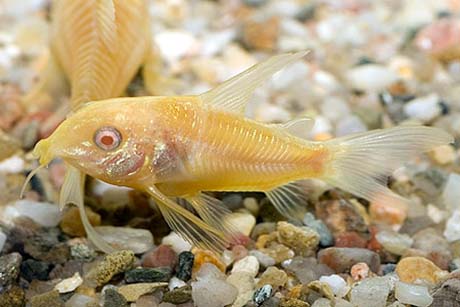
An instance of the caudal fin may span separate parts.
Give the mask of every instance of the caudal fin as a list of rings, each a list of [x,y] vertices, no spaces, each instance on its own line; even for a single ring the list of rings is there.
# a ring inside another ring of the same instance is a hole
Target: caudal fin
[[[414,156],[440,145],[448,144],[453,142],[453,137],[441,129],[422,126],[401,126],[394,128],[370,131],[337,138],[326,143],[332,153],[329,166],[322,179],[332,185],[371,201],[378,199],[385,201],[400,200],[403,199],[386,187],[387,178],[397,168]]]

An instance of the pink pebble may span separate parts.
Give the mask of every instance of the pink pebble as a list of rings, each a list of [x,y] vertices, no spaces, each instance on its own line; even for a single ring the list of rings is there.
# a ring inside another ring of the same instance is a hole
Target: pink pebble
[[[361,263],[357,263],[351,267],[350,273],[354,281],[359,281],[368,277],[369,275],[370,270],[368,265],[365,263],[363,262],[359,262]]]
[[[145,255],[142,261],[142,265],[145,267],[167,267],[174,268],[176,264],[177,256],[173,249],[168,245],[159,245],[157,248],[150,252]]]

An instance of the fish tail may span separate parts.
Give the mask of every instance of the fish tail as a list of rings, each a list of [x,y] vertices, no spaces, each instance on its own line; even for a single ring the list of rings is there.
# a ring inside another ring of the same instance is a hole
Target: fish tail
[[[331,153],[327,166],[321,179],[334,186],[370,201],[381,201],[385,202],[400,201],[405,201],[402,197],[392,192],[387,186],[387,178],[396,169],[412,157],[422,152],[428,151],[436,146],[448,144],[453,142],[453,137],[441,129],[422,126],[401,126],[388,129],[384,129],[355,134],[334,139],[326,142],[327,147]]]

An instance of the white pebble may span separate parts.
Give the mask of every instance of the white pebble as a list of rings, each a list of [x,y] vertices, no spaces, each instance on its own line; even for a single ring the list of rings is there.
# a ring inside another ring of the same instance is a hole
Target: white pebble
[[[235,212],[230,214],[227,218],[227,222],[233,225],[238,231],[247,236],[249,236],[252,230],[256,223],[256,221],[255,217],[251,214],[247,212]]]
[[[459,240],[460,240],[460,210],[455,210],[452,215],[447,221],[445,229],[444,234],[448,242],[453,242]]]
[[[419,307],[426,307],[430,306],[433,301],[433,299],[426,287],[418,285],[409,284],[398,281],[395,286],[395,296],[398,301],[404,304],[408,304],[413,305]]]
[[[42,226],[49,227],[54,227],[58,225],[61,217],[61,213],[57,205],[52,204],[43,202],[38,202],[30,200],[19,200],[5,208],[2,218],[4,222],[8,223],[12,223],[15,218],[22,216],[29,217],[34,221]]]
[[[182,287],[186,285],[186,283],[180,279],[176,277],[172,277],[169,282],[168,287],[170,291],[174,290],[174,289]]]
[[[312,306],[310,307],[332,307],[331,302],[329,299],[324,298],[320,298],[316,300],[315,300]]]
[[[275,259],[269,256],[264,253],[257,250],[251,250],[249,253],[249,255],[251,255],[257,258],[258,262],[264,267],[274,266],[276,263]]]
[[[447,209],[451,211],[455,210],[456,209],[460,209],[460,205],[458,201],[460,198],[460,175],[453,173],[452,172],[449,176],[444,188],[442,195],[442,199],[443,199]]]
[[[245,257],[234,263],[231,273],[242,272],[247,272],[252,275],[251,276],[255,277],[259,271],[259,263],[256,257],[250,255]]]
[[[425,123],[430,121],[435,118],[441,114],[441,108],[439,104],[439,98],[437,94],[431,94],[426,96],[417,98],[412,100],[406,104],[405,103],[404,110],[405,114],[411,118],[420,120]]]
[[[380,277],[373,278],[368,278],[361,281],[360,283],[356,284],[351,291],[351,303],[357,306],[376,307],[385,307],[388,295],[390,291],[390,286],[389,282],[386,278]]]
[[[84,307],[92,305],[95,303],[95,299],[92,297],[77,293],[76,293],[65,303],[65,307]]]
[[[321,282],[327,283],[331,288],[334,293],[337,297],[343,297],[347,294],[350,289],[346,282],[341,276],[334,274],[333,274],[329,276],[321,276],[319,280]]]
[[[155,34],[155,41],[160,50],[162,57],[166,59],[169,63],[174,63],[186,55],[193,53],[193,49],[197,47],[197,42],[194,36],[190,33],[183,31],[165,31]]]
[[[190,251],[191,249],[191,245],[176,233],[172,232],[168,235],[162,238],[162,244],[169,245],[170,245],[173,250],[178,254],[184,251]]]
[[[393,83],[398,80],[397,74],[388,68],[384,66],[373,64],[368,64],[356,67],[350,70],[346,74],[346,78],[350,86],[355,89],[365,91],[379,91],[384,89]]]
[[[103,226],[94,227],[98,233],[103,237],[105,241],[119,249],[128,249],[132,250],[136,254],[140,254],[145,252],[151,249],[154,245],[153,240],[153,236],[151,232],[147,230],[143,229],[125,227]]]
[[[78,272],[76,272],[72,277],[62,280],[62,281],[55,285],[54,289],[58,291],[60,293],[66,293],[74,291],[77,288],[83,283],[83,280]]]
[[[377,233],[376,238],[377,240],[384,248],[386,250],[397,255],[402,255],[407,249],[411,247],[413,243],[413,239],[409,236],[405,234],[402,234],[391,231],[384,231]]]
[[[5,244],[7,237],[5,233],[3,233],[0,229],[0,253],[1,253]]]
[[[0,162],[0,173],[9,173],[11,174],[18,173],[24,170],[24,160],[21,158],[17,156],[13,156]]]

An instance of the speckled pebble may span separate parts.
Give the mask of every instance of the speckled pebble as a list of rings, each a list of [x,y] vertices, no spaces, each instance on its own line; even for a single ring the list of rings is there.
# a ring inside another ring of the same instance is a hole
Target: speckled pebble
[[[113,253],[106,256],[103,261],[98,264],[95,274],[95,280],[98,286],[103,285],[110,281],[113,276],[123,272],[130,268],[134,262],[135,258],[133,252],[124,250]]]

